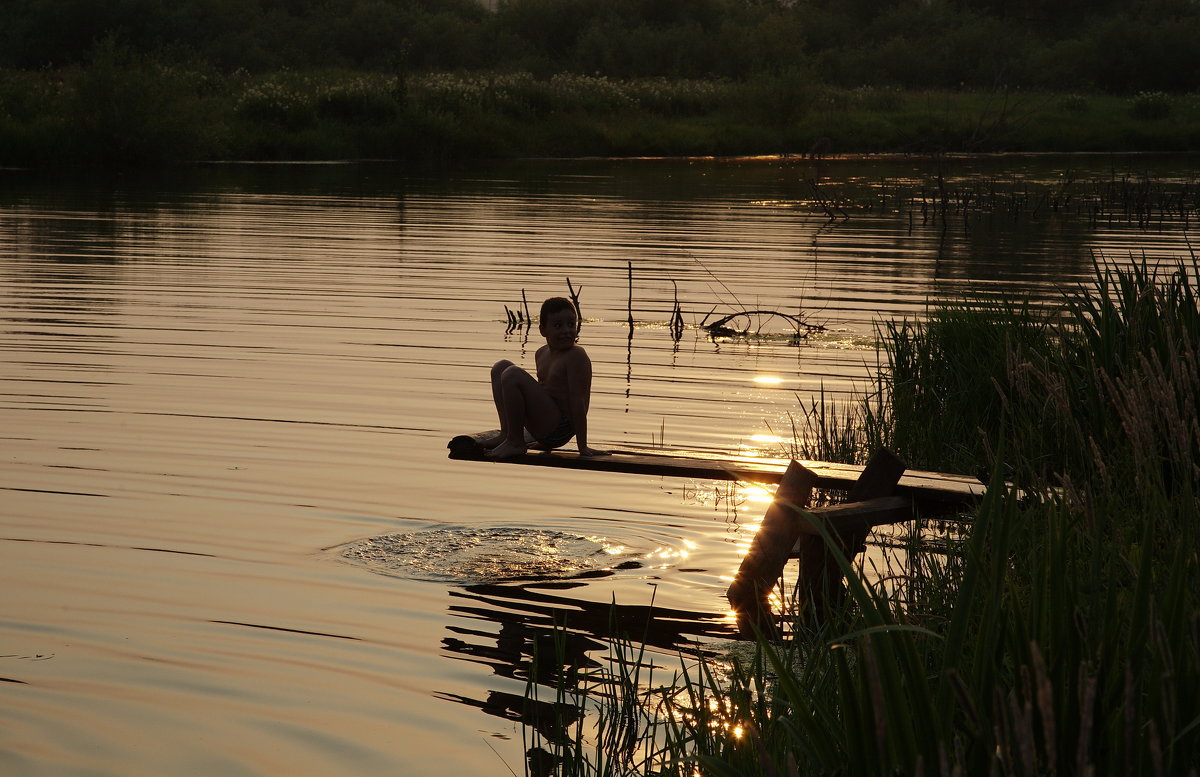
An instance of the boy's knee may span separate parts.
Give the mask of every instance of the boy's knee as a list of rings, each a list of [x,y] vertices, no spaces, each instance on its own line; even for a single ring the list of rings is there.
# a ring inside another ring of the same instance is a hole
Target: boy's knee
[[[513,362],[506,360],[500,360],[493,365],[491,369],[491,374],[494,379],[500,377],[507,368],[514,366]]]
[[[510,363],[499,372],[499,377],[502,382],[507,383],[517,382],[523,379],[527,374],[524,369],[517,365]]]

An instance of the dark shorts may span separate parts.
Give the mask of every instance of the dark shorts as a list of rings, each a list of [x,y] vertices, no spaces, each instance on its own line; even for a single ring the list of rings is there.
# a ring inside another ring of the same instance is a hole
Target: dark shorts
[[[561,447],[567,443],[574,435],[573,425],[568,417],[563,416],[555,427],[540,437],[536,438],[536,442],[539,447],[548,450]]]

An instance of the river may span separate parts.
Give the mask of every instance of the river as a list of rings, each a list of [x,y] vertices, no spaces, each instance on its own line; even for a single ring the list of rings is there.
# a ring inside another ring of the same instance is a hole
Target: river
[[[580,340],[595,364],[590,442],[601,449],[640,444],[781,456],[799,406],[821,392],[840,402],[865,386],[876,364],[874,325],[975,288],[1052,300],[1061,288],[1090,282],[1093,259],[1166,261],[1187,255],[1199,160],[1192,156],[536,161],[436,172],[384,164],[214,165],[162,173],[71,176],[0,170],[0,773],[7,775],[421,775],[430,777],[521,773],[532,733],[521,720],[532,649],[556,614],[568,614],[594,637],[610,605],[663,608],[656,648],[668,665],[673,647],[698,638],[718,647],[731,620],[723,594],[770,496],[758,487],[447,460],[450,436],[495,427],[487,368],[501,357],[531,364],[538,328],[509,327],[506,312],[575,290],[584,319]],[[777,316],[745,322],[752,334],[712,339],[698,324],[742,308],[798,314],[817,329],[797,343]],[[669,324],[677,301],[686,327],[677,340]]]

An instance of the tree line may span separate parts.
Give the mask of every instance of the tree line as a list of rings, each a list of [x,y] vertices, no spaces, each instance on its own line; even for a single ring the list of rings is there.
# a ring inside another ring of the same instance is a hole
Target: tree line
[[[751,79],[762,75],[801,74],[830,85],[947,89],[1029,88],[1126,94],[1150,90],[1179,93],[1200,89],[1200,3],[1195,0],[829,0],[499,0],[492,9],[474,0],[105,0],[7,0],[0,5],[0,69],[43,70],[88,63],[98,44],[115,44],[149,61],[254,73],[285,69],[340,68],[397,73],[483,70],[532,73],[541,76],[564,73],[625,78],[659,77]]]

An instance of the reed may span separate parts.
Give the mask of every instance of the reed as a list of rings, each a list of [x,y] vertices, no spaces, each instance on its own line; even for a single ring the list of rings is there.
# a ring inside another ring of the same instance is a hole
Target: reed
[[[1168,268],[1096,266],[1094,288],[1070,292],[1056,312],[974,298],[933,310],[926,321],[884,327],[886,364],[875,391],[856,409],[831,411],[815,402],[797,420],[822,436],[810,450],[858,456],[867,440],[889,442],[921,462],[988,462],[988,494],[963,532],[913,539],[904,569],[886,570],[874,583],[839,557],[851,591],[843,606],[820,624],[795,611],[782,631],[680,671],[674,687],[658,690],[656,707],[628,690],[623,704],[641,704],[645,752],[655,755],[623,773],[668,775],[1097,774],[1190,775],[1200,773],[1200,557],[1200,453],[1197,276],[1195,256]],[[903,596],[886,578],[904,575]]]
[[[1055,337],[1046,314],[1031,307],[1028,302],[973,296],[932,309],[923,321],[888,321],[880,327],[886,361],[876,378],[891,410],[890,444],[913,468],[986,474],[990,466],[983,454],[1000,433],[1005,419],[1003,397],[996,389],[1006,383],[1009,365],[1031,351],[1043,349]]]

